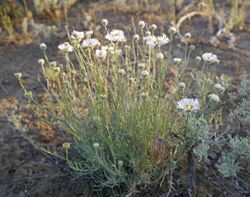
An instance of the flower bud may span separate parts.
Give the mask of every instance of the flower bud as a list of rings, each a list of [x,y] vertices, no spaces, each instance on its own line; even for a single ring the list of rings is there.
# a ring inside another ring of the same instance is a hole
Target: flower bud
[[[149,72],[147,70],[143,70],[141,73],[142,76],[145,77],[149,76]]]
[[[134,83],[136,81],[135,78],[131,77],[130,76],[129,81],[130,83]]]
[[[151,36],[151,32],[150,31],[146,31],[146,36]]]
[[[214,85],[215,88],[221,91],[224,91],[226,89],[220,84],[218,83]]]
[[[164,58],[164,57],[163,53],[159,52],[160,53],[156,53],[156,58],[159,60],[163,60]]]
[[[123,164],[123,161],[119,160],[118,163],[119,168],[122,168]]]
[[[145,22],[143,21],[139,21],[139,26],[142,28],[146,27],[145,26]]]
[[[45,63],[45,60],[41,58],[41,59],[38,60],[38,65],[39,63],[42,67]]]
[[[108,20],[106,19],[102,19],[102,21],[101,22],[104,27],[106,27],[108,24]]]
[[[176,28],[172,26],[172,27],[169,28],[168,31],[170,34],[175,34],[177,32]]]
[[[196,56],[195,60],[198,62],[201,62],[201,57],[200,56]]]
[[[137,34],[136,33],[133,37],[134,40],[138,41],[140,38],[141,37]]]
[[[59,68],[61,67],[54,67],[53,69],[54,71],[59,73],[61,69]]]
[[[96,149],[100,147],[99,143],[93,143],[93,147]]]
[[[188,41],[191,37],[191,33],[189,32],[188,32],[187,33],[186,32],[184,36]]]
[[[132,48],[128,45],[126,45],[124,46],[125,50],[129,50],[128,51]]]
[[[149,27],[154,31],[157,29],[157,25],[155,24],[153,24]]]
[[[215,94],[209,94],[208,97],[213,101],[218,103],[220,100],[219,96]]]
[[[64,142],[62,146],[64,149],[69,149],[70,147],[70,143],[66,142]]]
[[[57,62],[55,61],[51,61],[50,64],[51,67],[56,67],[57,66]]]
[[[178,84],[180,88],[183,88],[183,90],[186,86],[187,85],[183,82],[179,82],[179,84]]]
[[[41,43],[40,46],[40,50],[45,51],[46,51],[47,47],[48,46],[44,43]]]
[[[14,74],[17,79],[20,80],[22,76],[22,73],[18,72],[20,73],[16,73]]]
[[[190,45],[190,50],[195,50],[195,46],[194,45]]]

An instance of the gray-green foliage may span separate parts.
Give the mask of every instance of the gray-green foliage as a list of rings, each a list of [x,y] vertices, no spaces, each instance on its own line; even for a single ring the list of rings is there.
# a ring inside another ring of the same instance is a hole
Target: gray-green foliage
[[[250,100],[244,99],[243,99],[241,103],[229,114],[229,118],[230,122],[232,122],[233,124],[234,121],[239,122],[244,125],[248,123],[250,123]]]
[[[248,124],[250,121],[250,101],[249,97],[250,89],[250,80],[247,75],[242,75],[240,79],[240,85],[238,90],[237,93],[232,94],[234,93],[229,94],[231,102],[234,104],[236,102],[238,103],[235,108],[229,115],[229,121],[232,123],[239,122],[243,125]]]
[[[245,133],[246,135],[239,137],[237,136],[233,137],[229,135],[227,140],[230,149],[228,151],[224,151],[222,156],[217,166],[219,171],[226,177],[230,176],[234,176],[240,171],[241,167],[241,161],[246,160],[249,164],[250,155],[250,151],[249,134]],[[240,127],[249,124],[250,120],[250,110],[249,89],[250,81],[247,75],[242,75],[240,79],[240,84],[239,89],[235,93],[229,93],[230,102],[236,107],[230,113],[228,119],[231,125],[233,125],[232,129],[237,129],[237,123],[240,123]],[[242,131],[240,132],[244,134],[244,128],[239,127]]]
[[[188,128],[188,132],[186,136],[187,137],[191,138],[193,141],[193,146],[194,144],[195,146],[199,139],[204,138],[208,132],[208,124],[206,120],[202,117],[198,118],[190,117],[189,119]]]
[[[200,133],[200,135],[198,139],[199,144],[194,148],[194,152],[200,159],[202,158],[207,159],[208,153],[211,147],[218,144],[219,138],[216,134],[210,131],[209,132],[208,124],[205,128],[203,127],[205,129],[204,131]]]
[[[241,82],[240,83],[239,91],[237,92],[239,92],[239,96],[249,96],[250,90],[250,80],[247,75],[242,75],[240,79]]]
[[[248,138],[247,137],[243,138],[244,137],[238,138],[240,137],[233,137],[235,138],[230,137],[229,145],[232,150],[232,154],[236,156],[240,156],[244,157],[249,160],[250,160],[250,143]]]
[[[230,150],[226,152],[223,152],[223,154],[219,161],[219,164],[216,165],[220,173],[223,174],[224,177],[235,176],[236,176],[238,172],[242,169],[241,163],[242,159],[245,159],[249,161],[250,157],[250,145],[249,140],[246,136],[246,138],[243,138],[228,136],[229,140],[228,145],[229,143]]]
[[[235,157],[231,154],[225,154],[220,158],[219,162],[220,163],[216,165],[220,173],[225,177],[235,176],[241,169],[241,167],[239,163]]]

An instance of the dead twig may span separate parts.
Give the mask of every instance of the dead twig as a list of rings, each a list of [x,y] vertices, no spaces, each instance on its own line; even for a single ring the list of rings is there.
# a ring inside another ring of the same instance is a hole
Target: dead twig
[[[188,184],[189,186],[188,191],[189,197],[195,197],[197,196],[197,192],[195,178],[195,163],[193,150],[192,149],[188,151]]]
[[[163,195],[160,196],[163,197],[169,197],[169,196],[171,193],[173,189],[173,171],[171,169],[165,172],[161,182],[160,185],[161,188],[166,176],[169,175],[168,184],[169,184],[168,188],[168,192],[163,194]]]
[[[171,169],[169,172],[169,183],[168,192],[166,193],[166,197],[169,197],[170,193],[171,194],[173,187],[173,174],[171,173],[173,173]]]
[[[193,17],[197,16],[208,17],[209,21],[214,15],[214,17],[218,22],[218,30],[215,34],[215,35],[211,37],[210,42],[210,43],[214,45],[218,45],[220,43],[219,38],[224,37],[228,39],[228,44],[230,48],[235,48],[235,45],[236,39],[233,33],[226,29],[226,21],[224,16],[215,12],[212,13],[212,15],[207,12],[201,11],[193,11],[186,14],[179,19],[176,25],[177,33],[181,40],[184,40],[184,36],[180,33],[180,28],[184,21],[189,20]]]
[[[184,37],[180,32],[180,28],[184,21],[187,21],[185,20],[190,19],[195,16],[200,16],[207,17],[209,16],[208,13],[200,11],[192,11],[194,12],[190,12],[180,18],[177,23],[176,26],[178,36],[182,39],[184,39]]]

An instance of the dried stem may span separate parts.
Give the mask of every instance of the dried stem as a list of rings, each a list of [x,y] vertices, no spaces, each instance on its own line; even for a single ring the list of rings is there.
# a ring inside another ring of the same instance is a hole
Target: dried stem
[[[195,176],[195,163],[193,149],[192,149],[188,151],[188,184],[189,186],[188,191],[189,197],[196,197],[197,195],[196,187]]]

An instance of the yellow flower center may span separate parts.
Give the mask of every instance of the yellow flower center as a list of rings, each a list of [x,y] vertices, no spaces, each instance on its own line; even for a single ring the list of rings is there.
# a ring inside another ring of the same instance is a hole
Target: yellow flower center
[[[193,105],[189,104],[185,106],[185,107],[187,111],[191,111],[193,109]]]

